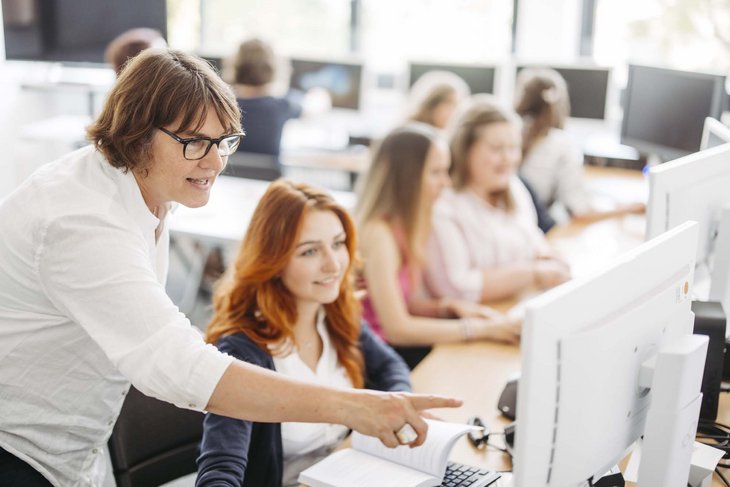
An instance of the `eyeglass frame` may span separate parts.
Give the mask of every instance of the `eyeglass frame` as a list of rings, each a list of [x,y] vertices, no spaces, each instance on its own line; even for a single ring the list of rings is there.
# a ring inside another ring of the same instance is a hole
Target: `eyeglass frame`
[[[240,144],[241,139],[245,134],[241,132],[226,134],[218,138],[204,137],[199,137],[183,138],[172,132],[162,127],[158,127],[158,129],[179,143],[183,144],[183,155],[186,160],[200,160],[207,156],[211,148],[215,144],[219,151],[220,149],[220,144],[223,140],[237,135],[239,139],[238,144]],[[203,140],[208,141],[208,146],[202,156],[197,158],[191,159],[186,156],[186,150],[189,143]],[[227,157],[236,151],[234,150],[230,154],[222,155],[220,157]],[[237,150],[238,145],[236,145]]]

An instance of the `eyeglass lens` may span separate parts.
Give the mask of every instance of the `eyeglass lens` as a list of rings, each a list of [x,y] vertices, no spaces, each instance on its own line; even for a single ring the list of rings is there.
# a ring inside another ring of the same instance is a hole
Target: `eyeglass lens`
[[[207,139],[197,139],[189,142],[185,145],[184,152],[184,156],[186,159],[195,160],[205,157],[210,149],[211,145],[215,142]],[[218,154],[222,157],[229,156],[235,152],[240,142],[240,136],[235,135],[222,139],[217,145]]]

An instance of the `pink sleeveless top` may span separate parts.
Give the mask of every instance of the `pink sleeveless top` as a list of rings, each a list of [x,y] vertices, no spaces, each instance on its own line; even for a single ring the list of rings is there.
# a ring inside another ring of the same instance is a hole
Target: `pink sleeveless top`
[[[397,273],[398,284],[401,291],[403,299],[406,304],[409,302],[413,288],[412,276],[414,275],[414,269],[409,266],[405,242],[405,236],[402,229],[399,225],[390,225],[399,249],[402,262],[401,266]],[[380,336],[383,340],[387,341],[380,322],[368,294],[362,301],[362,316],[369,324],[373,332]],[[367,284],[365,286],[367,290]]]

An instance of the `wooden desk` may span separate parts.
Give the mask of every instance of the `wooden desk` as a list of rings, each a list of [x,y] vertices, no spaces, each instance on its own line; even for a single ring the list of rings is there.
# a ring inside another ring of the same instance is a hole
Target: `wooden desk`
[[[471,416],[479,415],[493,431],[501,431],[509,421],[502,417],[497,409],[498,400],[505,383],[521,370],[521,361],[519,347],[485,342],[478,343],[437,345],[413,372],[412,378],[415,391],[449,395],[462,398],[465,405],[460,409],[441,410],[437,412],[443,419],[463,423]],[[616,256],[639,245],[643,240],[642,223],[640,217],[629,216],[619,219],[609,220],[587,225],[570,225],[557,229],[549,235],[549,240],[575,269],[577,275],[584,275],[602,268]],[[476,450],[465,438],[459,440],[454,447],[451,458],[456,461],[497,470],[511,470],[511,463],[507,455],[494,449]],[[721,394],[718,422],[726,424],[730,421],[730,397],[726,394]],[[499,303],[495,306],[503,310],[515,304],[515,300]],[[712,486],[723,487],[722,482],[715,476]],[[502,446],[501,437],[494,437],[494,443]]]

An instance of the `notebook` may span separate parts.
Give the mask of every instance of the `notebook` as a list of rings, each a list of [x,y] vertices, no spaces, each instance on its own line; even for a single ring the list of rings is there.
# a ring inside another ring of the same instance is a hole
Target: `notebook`
[[[426,443],[416,448],[401,446],[391,449],[386,447],[377,439],[354,432],[352,436],[352,447],[334,453],[301,473],[297,481],[311,487],[347,487],[356,485],[360,487],[435,487],[441,485],[446,471],[449,453],[457,439],[465,433],[478,428],[470,425],[427,420],[429,427]]]

